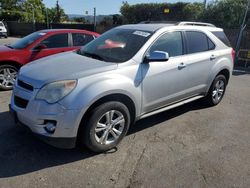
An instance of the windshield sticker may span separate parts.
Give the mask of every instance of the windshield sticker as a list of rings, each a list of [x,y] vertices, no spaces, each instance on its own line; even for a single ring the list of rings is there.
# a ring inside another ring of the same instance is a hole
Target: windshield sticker
[[[132,34],[141,36],[145,37],[148,37],[150,34],[151,33],[140,31],[136,31]]]
[[[47,34],[45,33],[39,33],[39,35],[43,36]]]

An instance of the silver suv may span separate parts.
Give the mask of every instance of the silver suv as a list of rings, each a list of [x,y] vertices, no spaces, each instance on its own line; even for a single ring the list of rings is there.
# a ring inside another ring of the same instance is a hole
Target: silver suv
[[[115,147],[127,133],[129,126],[138,120],[201,98],[208,104],[212,106],[217,105],[222,99],[232,72],[234,53],[222,29],[209,24],[199,23],[182,22],[177,24],[144,24],[126,25],[115,28],[107,32],[80,50],[55,55],[38,60],[21,68],[13,92],[10,109],[17,121],[27,126],[37,135],[42,138],[48,143],[58,147],[71,148],[75,146],[77,141],[95,152],[102,152]]]

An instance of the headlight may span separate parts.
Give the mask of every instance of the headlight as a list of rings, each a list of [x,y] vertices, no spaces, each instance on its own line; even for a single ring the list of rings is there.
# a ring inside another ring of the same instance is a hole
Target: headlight
[[[59,81],[48,84],[43,87],[38,93],[36,97],[36,99],[44,100],[48,102],[49,103],[55,103],[57,102],[66,96],[75,88],[77,84],[77,80],[67,80],[63,81]]]

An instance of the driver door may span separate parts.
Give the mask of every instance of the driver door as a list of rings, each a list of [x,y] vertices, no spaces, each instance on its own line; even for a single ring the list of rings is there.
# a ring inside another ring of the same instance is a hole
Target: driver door
[[[182,99],[186,97],[187,84],[188,80],[187,73],[185,67],[187,59],[184,55],[183,36],[182,31],[175,31],[166,33],[159,37],[153,45],[149,48],[148,55],[150,52],[159,51],[167,52],[170,57],[168,61],[150,62],[147,64],[142,64],[143,68],[143,73],[144,77],[143,84],[143,112],[146,113],[165,106]]]
[[[42,44],[43,45],[46,47],[43,49],[36,49],[36,46],[32,51],[32,55],[31,53],[30,61],[34,61],[34,60],[38,59],[51,55],[64,52],[69,51],[72,49],[73,49],[69,44],[69,34],[67,33],[59,33],[61,34],[56,34],[52,35],[40,42],[37,46]]]

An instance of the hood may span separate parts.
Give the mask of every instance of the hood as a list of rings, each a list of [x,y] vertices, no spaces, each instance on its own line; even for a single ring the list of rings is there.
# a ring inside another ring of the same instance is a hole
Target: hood
[[[30,84],[36,88],[40,88],[44,85],[56,81],[72,79],[76,79],[107,71],[113,70],[117,68],[117,63],[110,63],[101,61],[83,56],[79,55],[74,52],[65,52],[67,53],[62,53],[44,58],[37,60],[24,66],[20,69],[18,79],[26,82]]]
[[[4,45],[0,45],[0,54],[2,52],[6,53],[7,52],[11,52],[15,49],[12,49]]]

